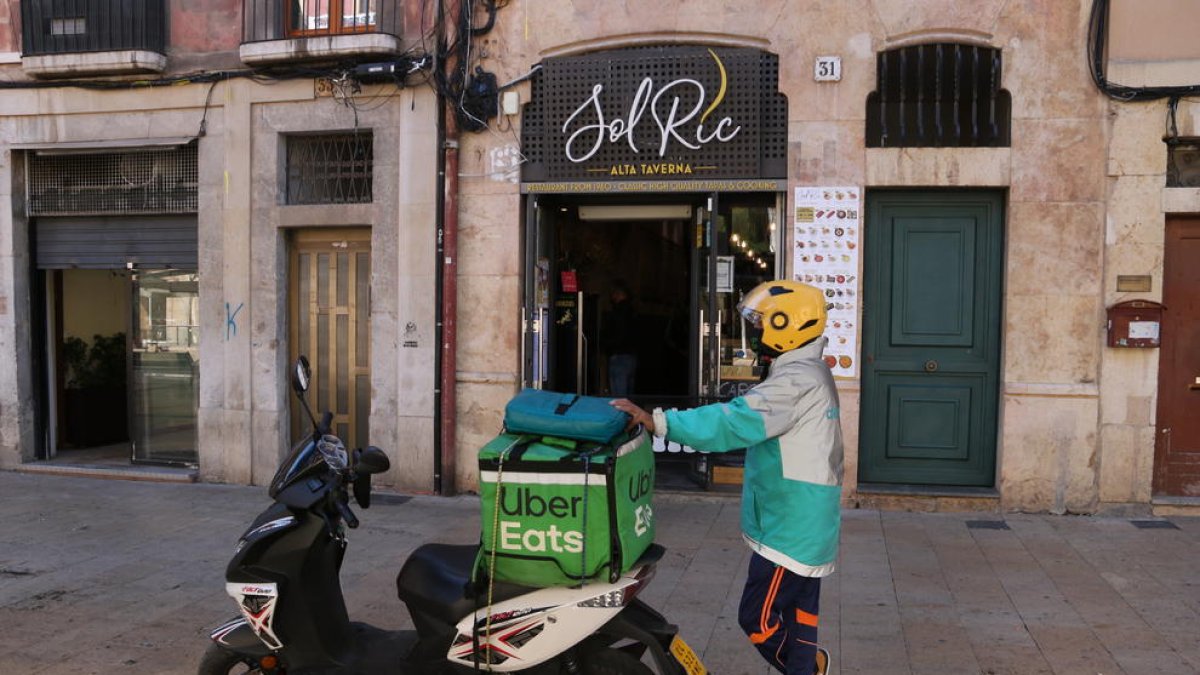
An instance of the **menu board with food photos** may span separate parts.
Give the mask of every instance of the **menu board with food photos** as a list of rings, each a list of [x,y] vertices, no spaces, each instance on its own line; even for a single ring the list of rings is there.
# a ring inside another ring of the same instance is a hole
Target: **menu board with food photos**
[[[793,256],[793,279],[820,288],[826,296],[828,316],[825,334],[829,341],[824,358],[836,377],[857,377],[857,341],[860,303],[859,290],[859,259],[861,235],[861,189],[857,187],[797,187],[795,191],[795,218]]]

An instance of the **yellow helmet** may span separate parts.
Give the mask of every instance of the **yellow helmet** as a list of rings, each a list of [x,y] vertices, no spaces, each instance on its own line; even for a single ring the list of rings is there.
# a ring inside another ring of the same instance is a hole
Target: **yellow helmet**
[[[820,336],[824,332],[827,315],[826,300],[821,290],[810,285],[788,280],[780,280],[761,283],[743,297],[737,308],[742,317],[753,326],[762,330],[761,344],[781,354],[803,346]]]

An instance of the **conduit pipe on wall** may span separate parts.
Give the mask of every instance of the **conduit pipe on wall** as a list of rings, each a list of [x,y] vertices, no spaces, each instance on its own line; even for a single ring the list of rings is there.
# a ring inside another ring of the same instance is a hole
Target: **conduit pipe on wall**
[[[452,101],[439,93],[439,181],[441,185],[438,213],[437,253],[439,274],[437,286],[437,327],[439,355],[436,374],[438,390],[435,406],[434,489],[438,494],[451,495],[456,493],[456,459],[457,309],[458,163],[458,130]],[[446,56],[446,60],[438,65],[449,81],[452,77],[454,68],[458,65],[455,58],[447,52],[446,45],[453,43],[462,0],[442,0],[438,16],[442,19],[439,54]]]

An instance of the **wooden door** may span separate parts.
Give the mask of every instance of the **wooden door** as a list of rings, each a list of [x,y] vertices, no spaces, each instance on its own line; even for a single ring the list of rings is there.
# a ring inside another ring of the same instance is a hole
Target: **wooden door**
[[[313,371],[307,400],[317,416],[328,410],[333,412],[332,430],[351,448],[368,445],[368,419],[371,397],[370,374],[370,230],[366,228],[297,230],[292,240],[289,282],[290,350],[292,360],[302,353],[308,357]],[[298,405],[292,404],[292,435],[294,441],[312,427]]]
[[[1166,307],[1161,332],[1156,446],[1153,491],[1158,496],[1200,497],[1200,347],[1200,216],[1170,218],[1167,222],[1164,267],[1163,303]]]
[[[867,199],[864,302],[860,477],[861,482],[963,486],[994,486],[995,446],[997,431],[1002,255],[1003,195],[989,192],[872,192]]]

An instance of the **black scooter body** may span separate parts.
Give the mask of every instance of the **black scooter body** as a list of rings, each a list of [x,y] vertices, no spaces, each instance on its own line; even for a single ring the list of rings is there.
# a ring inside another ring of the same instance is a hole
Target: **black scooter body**
[[[409,610],[417,631],[385,631],[366,624],[350,622],[338,580],[345,549],[344,540],[330,537],[325,522],[308,511],[299,511],[277,502],[257,517],[245,535],[226,572],[227,582],[241,584],[278,583],[279,599],[272,628],[284,646],[278,653],[288,673],[402,673],[469,672],[445,661],[449,646],[456,633],[455,622],[483,603],[483,596],[472,591],[469,578],[478,547],[434,544],[424,545],[413,552],[397,577],[397,594]],[[225,625],[238,624],[224,634],[220,628],[214,631],[214,639],[228,650],[256,659],[272,653],[241,617]],[[505,584],[492,595],[496,601],[530,592],[528,588]],[[291,524],[278,526],[261,535],[254,534],[259,527],[293,517]]]
[[[331,515],[329,505],[339,498],[338,486],[317,455],[313,439],[306,439],[294,447],[273,480],[269,491],[275,502],[255,518],[242,536],[225,573],[229,584],[277,584],[278,596],[271,627],[283,646],[275,652],[288,673],[430,673],[448,670],[445,655],[455,631],[452,623],[433,622],[422,625],[427,631],[386,631],[366,624],[350,622],[340,585],[340,572],[346,547],[342,518]],[[272,653],[243,617],[235,618],[213,631],[213,640],[229,651],[255,660]],[[434,594],[440,597],[466,594],[462,586],[452,589],[441,588]],[[422,632],[432,637],[422,649],[414,649]]]
[[[308,510],[300,511],[276,502],[255,519],[227,568],[226,577],[230,583],[249,584],[278,583],[279,596],[273,629],[285,647],[277,652],[290,675],[320,673],[405,674],[469,674],[475,671],[447,662],[446,656],[460,618],[486,604],[486,593],[472,585],[471,576],[478,548],[474,545],[424,544],[412,552],[396,578],[396,589],[417,631],[386,631],[366,624],[349,622],[339,582],[339,574],[345,548],[345,539],[330,537],[325,521]],[[636,600],[601,631],[610,637],[632,640],[646,646],[663,673],[678,669],[666,649],[678,629],[641,600]],[[257,659],[272,653],[241,616],[213,632],[214,640],[231,652]],[[498,582],[492,586],[492,602],[500,602],[534,591],[528,587]],[[644,556],[652,564],[663,555],[663,549],[655,544]],[[290,518],[295,521],[256,535],[257,529]],[[527,672],[557,672],[557,664],[548,663]]]
[[[243,546],[227,566],[226,578],[229,583],[277,583],[279,594],[273,624],[274,631],[284,645],[289,669],[322,666],[349,667],[354,639],[339,582],[339,575],[346,544],[329,536],[325,522],[306,511],[296,512],[281,504],[274,504],[255,520],[258,525],[290,515],[295,518],[294,524],[282,527]]]
[[[332,415],[327,413],[321,423],[314,422],[314,434],[293,447],[272,480],[269,493],[275,502],[260,514],[242,536],[225,572],[230,592],[242,598],[242,614],[212,631],[215,661],[201,667],[202,673],[224,672],[229,658],[259,666],[261,658],[277,657],[277,669],[292,675],[323,673],[378,675],[466,675],[477,671],[446,660],[459,620],[487,603],[487,595],[471,581],[478,546],[427,544],[415,549],[397,576],[397,593],[413,620],[416,631],[388,631],[349,620],[340,584],[340,571],[346,548],[343,526],[356,527],[358,522],[348,505],[348,486],[353,486],[356,501],[364,508],[368,507],[370,475],[388,470],[387,456],[374,447],[348,455],[317,444],[328,431]],[[661,673],[683,673],[678,663],[666,652],[678,629],[636,598],[626,608],[578,646],[602,650],[623,639],[637,643],[652,656]],[[533,592],[530,588],[496,582],[490,590],[493,603]],[[299,358],[293,385],[302,403],[309,375],[307,360]],[[560,672],[557,658],[523,672],[534,675]],[[662,554],[662,548],[654,545],[643,558],[652,566]]]

